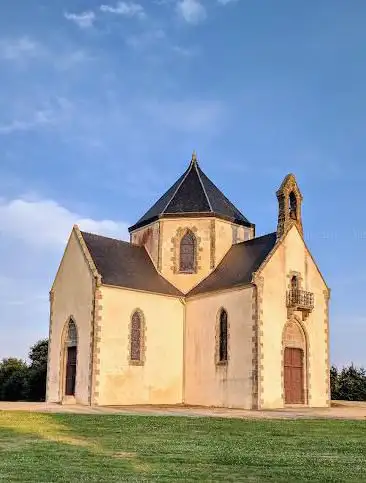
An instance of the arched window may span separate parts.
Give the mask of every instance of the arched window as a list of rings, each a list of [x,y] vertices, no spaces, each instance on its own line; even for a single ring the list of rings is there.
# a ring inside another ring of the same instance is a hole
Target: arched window
[[[289,208],[290,218],[296,220],[297,218],[297,199],[295,194],[292,190],[289,195]]]
[[[291,279],[291,289],[293,290],[297,290],[299,288],[298,283],[298,279],[296,275],[294,275]]]
[[[137,309],[133,314],[131,319],[130,346],[130,359],[131,363],[136,363],[138,364],[143,362],[143,349],[142,345],[143,341],[143,329],[144,331],[143,322],[143,318],[142,313]]]
[[[180,264],[179,266],[180,272],[184,272],[189,273],[195,272],[196,252],[196,240],[194,235],[191,231],[187,231],[187,232],[182,238],[180,244]]]
[[[228,333],[227,314],[226,310],[222,309],[220,313],[219,322],[219,329],[218,360],[220,363],[227,362],[228,357]]]
[[[66,342],[68,347],[78,346],[77,345],[77,329],[75,323],[71,318],[68,325],[67,339]]]

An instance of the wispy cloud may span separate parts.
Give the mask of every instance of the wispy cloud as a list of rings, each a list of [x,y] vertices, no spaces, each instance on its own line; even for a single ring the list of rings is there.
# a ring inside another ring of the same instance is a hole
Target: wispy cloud
[[[101,11],[107,13],[111,13],[120,15],[128,17],[137,17],[141,19],[146,17],[146,13],[142,5],[132,2],[126,2],[120,1],[114,7],[109,5],[101,5],[100,8]]]
[[[185,21],[190,24],[197,24],[205,20],[207,16],[206,10],[203,4],[198,1],[200,0],[180,0],[177,4],[177,9],[178,13],[182,16]]]
[[[0,58],[7,60],[17,60],[22,59],[26,57],[34,57],[40,55],[42,49],[40,45],[36,42],[32,40],[28,37],[21,37],[17,39],[8,39],[0,40]]]
[[[79,27],[84,29],[92,27],[96,18],[95,12],[91,11],[86,11],[79,14],[65,12],[64,17],[68,20],[72,21],[78,25]]]
[[[192,48],[187,48],[177,45],[173,45],[172,47],[171,45],[171,50],[177,54],[183,57],[192,57],[198,55],[199,53],[198,49],[196,47]]]
[[[161,29],[154,29],[156,30],[146,31],[140,34],[127,37],[126,42],[128,45],[136,49],[141,49],[152,45],[156,42],[162,40],[166,37],[165,32]]]
[[[39,110],[34,113],[28,120],[20,120],[16,119],[12,121],[7,124],[0,125],[0,135],[4,135],[11,134],[18,131],[26,131],[31,130],[42,125],[46,125],[53,122],[53,115],[51,111],[45,110]]]
[[[217,0],[217,3],[221,5],[225,6],[231,3],[235,3],[239,0]]]
[[[186,101],[166,101],[146,102],[143,107],[146,113],[151,119],[154,124],[158,123],[171,129],[182,132],[215,132],[221,126],[226,114],[225,106],[221,103],[217,101],[196,101],[188,100]]]
[[[108,220],[95,220],[90,218],[86,218],[65,208],[53,200],[47,200],[29,201],[21,198],[4,202],[0,202],[0,233],[4,236],[10,237],[32,245],[48,246],[50,249],[65,244],[72,227],[76,223],[84,230],[109,236],[127,239],[128,235],[127,227],[127,223]]]

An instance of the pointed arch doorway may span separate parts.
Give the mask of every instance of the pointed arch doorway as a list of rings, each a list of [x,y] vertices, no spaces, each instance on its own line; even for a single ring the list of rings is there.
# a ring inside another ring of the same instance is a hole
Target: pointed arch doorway
[[[76,324],[71,318],[68,323],[67,328],[65,343],[64,356],[65,363],[64,374],[64,379],[63,384],[64,390],[63,395],[67,397],[75,397],[76,381],[77,357],[78,336]]]
[[[294,319],[286,323],[283,334],[283,385],[284,401],[285,405],[298,404],[303,405],[307,403],[307,347],[305,334],[301,326]]]

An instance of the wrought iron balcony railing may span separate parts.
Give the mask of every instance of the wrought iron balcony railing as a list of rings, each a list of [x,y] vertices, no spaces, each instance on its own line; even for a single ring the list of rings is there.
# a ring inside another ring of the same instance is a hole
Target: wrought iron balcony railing
[[[287,292],[287,306],[296,310],[311,311],[314,307],[314,295],[313,293],[298,289],[292,289]]]

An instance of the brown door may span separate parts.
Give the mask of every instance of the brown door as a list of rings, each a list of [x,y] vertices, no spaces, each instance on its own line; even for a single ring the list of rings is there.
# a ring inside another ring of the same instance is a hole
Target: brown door
[[[296,348],[285,348],[284,363],[284,375],[285,397],[285,404],[304,404],[304,383],[303,350]]]
[[[75,395],[76,371],[77,351],[77,347],[75,346],[73,347],[68,347],[67,350],[66,376],[65,395],[69,395],[71,396]]]

